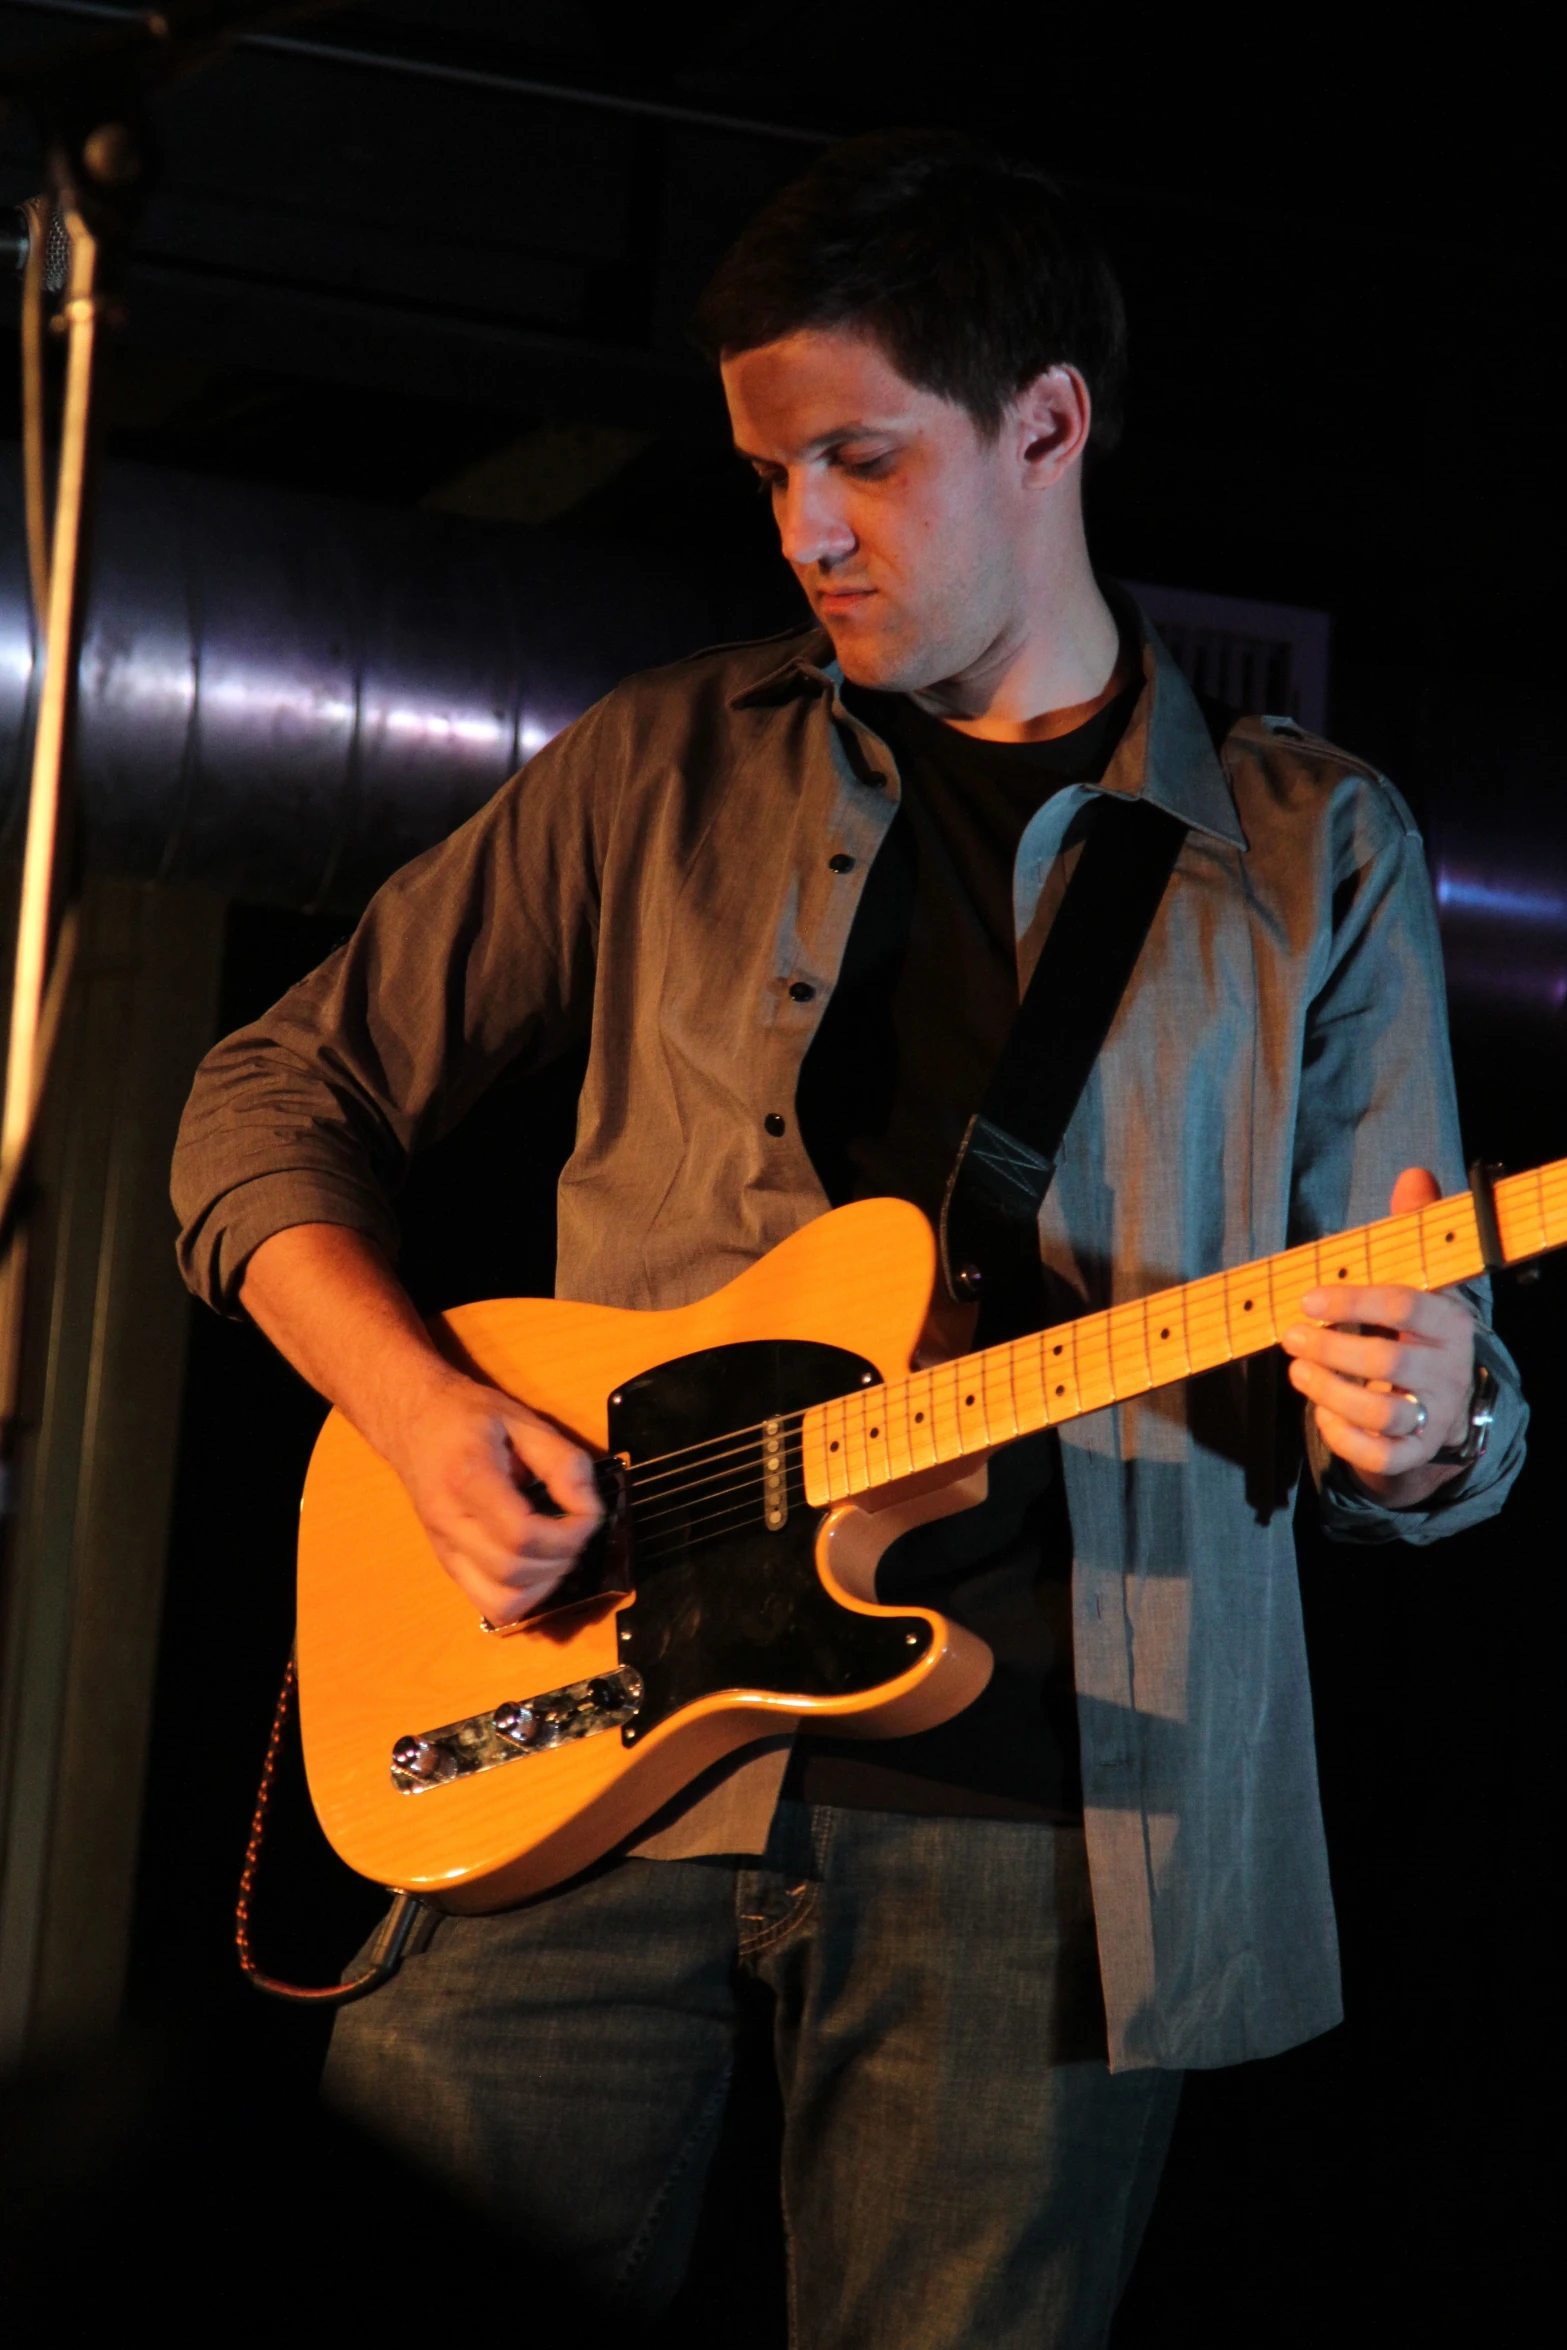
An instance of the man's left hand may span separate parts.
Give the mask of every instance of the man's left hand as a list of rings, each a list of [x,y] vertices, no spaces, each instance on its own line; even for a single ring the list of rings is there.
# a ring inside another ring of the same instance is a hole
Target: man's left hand
[[[1438,1448],[1464,1442],[1474,1373],[1474,1318],[1464,1299],[1451,1292],[1428,1293],[1397,1285],[1335,1286],[1313,1290],[1302,1299],[1303,1320],[1281,1333],[1281,1343],[1291,1357],[1290,1382],[1311,1402],[1324,1444],[1352,1467],[1365,1490],[1392,1508],[1417,1506],[1462,1471],[1451,1465],[1431,1465]],[[1398,1177],[1390,1204],[1395,1215],[1423,1207],[1443,1196],[1433,1174],[1413,1167]]]

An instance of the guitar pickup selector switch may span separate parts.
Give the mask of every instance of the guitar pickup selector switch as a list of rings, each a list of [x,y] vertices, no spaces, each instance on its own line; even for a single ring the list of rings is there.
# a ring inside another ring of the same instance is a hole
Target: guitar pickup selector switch
[[[626,1667],[519,1700],[506,1701],[490,1711],[395,1740],[391,1753],[390,1774],[394,1786],[403,1794],[418,1794],[580,1739],[623,1727],[637,1715],[643,1699],[642,1677],[632,1666]]]

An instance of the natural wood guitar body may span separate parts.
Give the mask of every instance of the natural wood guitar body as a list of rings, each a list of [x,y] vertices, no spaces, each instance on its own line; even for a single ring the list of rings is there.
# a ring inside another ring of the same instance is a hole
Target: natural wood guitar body
[[[949,1718],[972,1700],[990,1675],[990,1654],[976,1638],[927,1610],[878,1608],[872,1595],[878,1557],[909,1526],[983,1498],[985,1464],[972,1458],[827,1513],[813,1537],[820,1583],[839,1608],[895,1626],[929,1626],[929,1643],[914,1661],[872,1690],[837,1696],[764,1686],[701,1695],[629,1746],[612,1730],[412,1795],[394,1785],[388,1761],[397,1739],[616,1670],[624,1661],[617,1631],[621,1595],[545,1615],[501,1637],[485,1631],[472,1605],[439,1567],[397,1476],[334,1411],[313,1455],[301,1512],[298,1647],[302,1734],[311,1795],[327,1835],[348,1864],[368,1877],[473,1911],[500,1907],[564,1879],[619,1842],[705,1768],[747,1743],[815,1717],[864,1736],[898,1735]],[[930,1303],[934,1263],[931,1229],[916,1209],[893,1200],[848,1206],[804,1229],[710,1298],[671,1312],[634,1312],[534,1298],[469,1305],[441,1318],[447,1339],[478,1373],[546,1415],[598,1456],[609,1444],[609,1397],[643,1372],[714,1348],[797,1340],[849,1351],[887,1380],[907,1370]],[[800,1499],[794,1528],[819,1520]]]
[[[910,1368],[933,1292],[934,1237],[916,1208],[886,1199],[847,1206],[806,1227],[711,1298],[673,1312],[639,1313],[531,1299],[466,1306],[437,1325],[458,1358],[568,1431],[595,1456],[616,1455],[622,1578],[612,1591],[494,1636],[439,1567],[397,1478],[334,1412],[317,1443],[302,1504],[298,1646],[302,1728],[311,1792],[327,1835],[353,1868],[468,1911],[497,1908],[563,1880],[620,1842],[705,1768],[754,1739],[815,1719],[864,1736],[903,1734],[951,1718],[980,1692],[992,1662],[981,1641],[930,1611],[876,1605],[876,1562],[909,1527],[981,1500],[991,1450],[1275,1344],[1310,1290],[1379,1282],[1437,1290],[1567,1243],[1567,1160],[1450,1196],[1446,1199],[969,1354]]]

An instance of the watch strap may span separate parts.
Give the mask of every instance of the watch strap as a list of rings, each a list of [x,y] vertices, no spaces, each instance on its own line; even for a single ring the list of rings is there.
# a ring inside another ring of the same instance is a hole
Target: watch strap
[[[1470,1467],[1481,1458],[1487,1446],[1495,1414],[1497,1382],[1489,1367],[1481,1363],[1476,1366],[1469,1404],[1467,1433],[1458,1444],[1444,1444],[1430,1457],[1434,1465]]]

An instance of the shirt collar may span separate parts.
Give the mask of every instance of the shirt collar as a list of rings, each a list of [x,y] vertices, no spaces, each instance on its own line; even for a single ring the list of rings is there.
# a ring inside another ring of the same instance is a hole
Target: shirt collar
[[[1142,613],[1118,596],[1115,602],[1134,616],[1141,636],[1140,654],[1145,685],[1104,777],[1102,788],[1130,797],[1144,797],[1190,825],[1245,851],[1248,845],[1209,726],[1190,685]],[[844,678],[826,631],[814,627],[788,633],[777,665],[732,697],[733,708],[781,702],[802,691],[826,689],[836,705]]]

